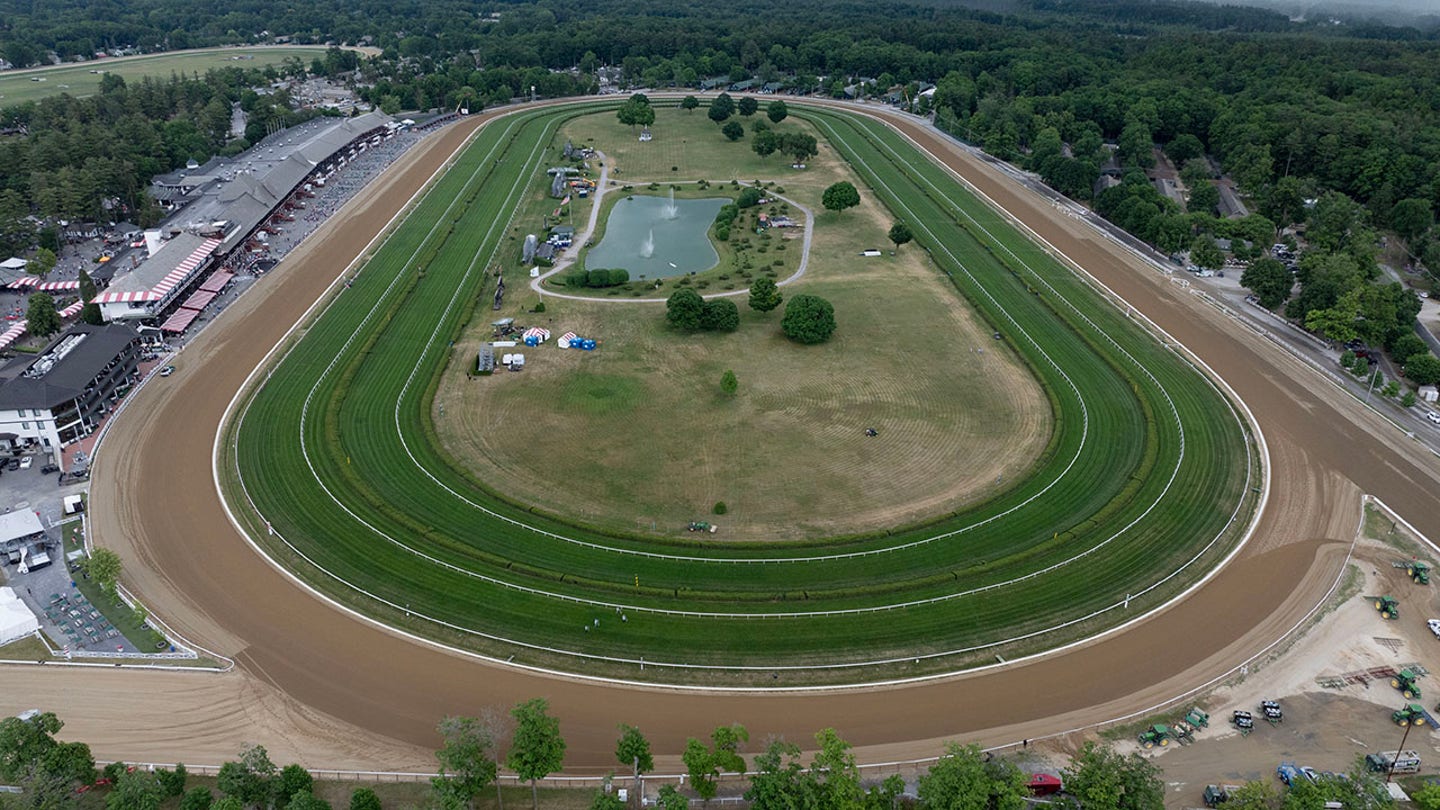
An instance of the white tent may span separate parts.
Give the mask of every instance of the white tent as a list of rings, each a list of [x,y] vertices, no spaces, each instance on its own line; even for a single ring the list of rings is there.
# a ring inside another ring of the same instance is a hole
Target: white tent
[[[36,617],[26,605],[17,597],[12,589],[7,587],[0,587],[0,645],[6,644],[36,632],[39,628],[39,623]]]

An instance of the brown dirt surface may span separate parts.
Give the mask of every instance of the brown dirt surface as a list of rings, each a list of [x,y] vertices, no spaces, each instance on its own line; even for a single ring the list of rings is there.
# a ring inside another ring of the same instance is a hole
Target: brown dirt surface
[[[676,690],[603,685],[482,664],[400,638],[317,601],[264,561],[234,531],[223,513],[211,475],[211,446],[225,407],[248,373],[405,198],[481,118],[474,118],[435,137],[202,333],[177,363],[176,376],[144,386],[114,423],[98,457],[92,494],[93,538],[121,553],[133,588],[151,608],[194,641],[237,659],[238,672],[227,676],[99,670],[8,669],[0,709],[17,712],[43,696],[100,755],[166,761],[193,756],[201,740],[218,752],[253,741],[294,746],[316,765],[365,760],[374,767],[411,767],[416,746],[432,747],[438,717],[547,696],[568,741],[567,770],[584,773],[613,768],[614,727],[621,721],[639,724],[662,755],[660,769],[672,767],[685,738],[734,720],[745,724],[757,740],[776,733],[807,742],[814,730],[831,725],[858,746],[862,762],[935,755],[943,738],[995,744],[1035,737],[1135,711],[1219,675],[1274,640],[1319,600],[1341,569],[1358,510],[1356,489],[1373,492],[1430,537],[1440,535],[1440,463],[1283,353],[1163,280],[1158,273],[907,117],[900,127],[1203,358],[1253,410],[1273,453],[1273,489],[1255,544],[1193,596],[1123,633],[1014,667],[915,685],[818,694],[698,694]],[[216,691],[261,682],[278,695],[277,724],[247,723],[230,702],[170,698],[175,679],[195,677]]]

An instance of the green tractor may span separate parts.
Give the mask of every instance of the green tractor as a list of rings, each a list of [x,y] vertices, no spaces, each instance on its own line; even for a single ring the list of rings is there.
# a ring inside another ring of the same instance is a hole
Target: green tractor
[[[1401,691],[1407,699],[1418,699],[1422,697],[1416,673],[1409,669],[1405,669],[1396,674],[1391,681],[1391,685]]]
[[[1196,728],[1208,728],[1209,715],[1203,711],[1198,707],[1193,707],[1185,717],[1185,721]]]
[[[1392,721],[1401,726],[1413,725],[1416,726],[1423,726],[1426,722],[1425,712],[1422,706],[1418,704],[1411,703],[1392,713]]]
[[[1427,585],[1430,579],[1430,565],[1419,561],[1412,561],[1407,567],[1407,573],[1416,584]]]
[[[1137,739],[1143,749],[1151,749],[1157,745],[1164,747],[1168,746],[1171,735],[1170,729],[1162,724],[1156,724],[1141,732]]]
[[[1383,618],[1391,620],[1398,619],[1399,612],[1397,600],[1389,596],[1381,596],[1375,598],[1374,607],[1379,611]]]

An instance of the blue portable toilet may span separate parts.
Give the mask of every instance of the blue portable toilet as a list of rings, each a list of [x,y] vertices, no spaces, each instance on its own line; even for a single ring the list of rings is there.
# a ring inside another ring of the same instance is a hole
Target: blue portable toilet
[[[533,347],[538,346],[539,342],[538,337],[534,336],[527,336],[523,338],[523,341],[526,346]]]

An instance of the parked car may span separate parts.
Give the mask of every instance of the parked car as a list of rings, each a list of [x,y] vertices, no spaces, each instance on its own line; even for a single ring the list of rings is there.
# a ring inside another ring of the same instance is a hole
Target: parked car
[[[1433,424],[1440,425],[1440,412],[1432,411],[1427,411],[1425,415],[1427,420],[1428,420]]]
[[[20,469],[21,463],[20,459],[16,458],[11,458],[6,463],[6,468],[12,471]]]
[[[1440,619],[1431,619],[1427,621],[1427,625],[1433,634],[1438,638],[1440,638]]]
[[[167,365],[159,371],[160,376],[167,377],[174,373],[175,369],[174,365]]]
[[[33,462],[33,458],[28,456],[25,457],[20,460],[20,469],[28,469],[32,466]]]
[[[58,465],[51,463],[44,465],[41,469],[41,473],[46,475],[58,472],[61,469]]]

